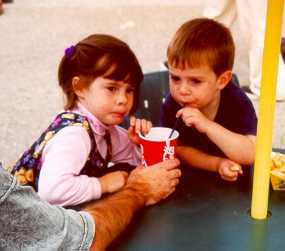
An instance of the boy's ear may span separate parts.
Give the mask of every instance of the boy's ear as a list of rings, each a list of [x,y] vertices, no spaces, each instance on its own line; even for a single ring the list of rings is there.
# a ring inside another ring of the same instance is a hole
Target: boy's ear
[[[76,76],[72,78],[72,87],[74,92],[78,97],[82,97],[82,91],[83,89],[81,81],[80,82],[80,77]]]
[[[232,78],[232,71],[228,70],[224,72],[219,76],[218,81],[218,88],[221,90],[229,83]]]

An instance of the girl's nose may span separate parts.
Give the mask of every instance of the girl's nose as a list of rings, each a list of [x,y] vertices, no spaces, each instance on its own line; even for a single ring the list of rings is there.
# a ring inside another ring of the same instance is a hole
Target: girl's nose
[[[127,97],[128,96],[124,93],[119,93],[117,97],[117,103],[121,105],[122,104],[126,104],[128,100]]]

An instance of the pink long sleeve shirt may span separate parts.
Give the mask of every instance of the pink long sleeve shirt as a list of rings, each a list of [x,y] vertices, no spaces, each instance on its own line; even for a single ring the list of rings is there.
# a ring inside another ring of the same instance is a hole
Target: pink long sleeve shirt
[[[42,158],[42,164],[38,186],[38,193],[40,197],[46,200],[50,203],[64,206],[71,205],[75,205],[101,197],[101,186],[97,177],[89,177],[85,175],[80,175],[80,172],[84,166],[91,150],[91,140],[86,129],[79,126],[69,126],[62,129],[48,142],[43,151]],[[104,138],[105,130],[109,130],[112,141],[112,156],[111,160],[113,163],[126,162],[132,165],[137,165],[141,163],[140,149],[129,140],[126,129],[116,126],[107,126],[103,124],[82,105],[78,103],[77,108],[70,111],[87,117],[95,137],[96,143],[101,156],[106,156],[107,150],[107,146]]]

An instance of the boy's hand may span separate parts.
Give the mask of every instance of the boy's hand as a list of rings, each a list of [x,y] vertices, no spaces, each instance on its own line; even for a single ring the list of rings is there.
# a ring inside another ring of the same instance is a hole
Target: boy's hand
[[[128,130],[128,134],[131,141],[135,144],[139,144],[140,140],[138,135],[140,131],[141,132],[144,134],[147,134],[150,130],[152,126],[152,124],[150,121],[143,119],[138,119],[133,116],[131,117],[130,118],[130,126]]]
[[[102,194],[107,193],[111,193],[115,192],[119,190],[125,185],[128,178],[128,173],[124,171],[114,171],[116,172],[111,172],[99,178],[99,181],[101,185],[101,191]]]
[[[240,176],[243,172],[242,171],[242,167],[238,164],[228,159],[221,159],[221,161],[220,161],[217,169],[222,179],[226,180],[227,181],[236,181],[238,177],[239,174]]]
[[[202,133],[206,133],[206,131],[212,121],[208,119],[205,115],[201,113],[199,109],[190,107],[184,107],[178,111],[176,114],[176,118],[181,117],[181,118],[187,126],[191,127],[195,127],[198,131]]]

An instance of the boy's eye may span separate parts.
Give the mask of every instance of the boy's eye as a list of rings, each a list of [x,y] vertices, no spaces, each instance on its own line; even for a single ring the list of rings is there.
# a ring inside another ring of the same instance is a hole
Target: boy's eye
[[[110,86],[106,88],[108,89],[108,90],[112,92],[116,90],[116,87]]]
[[[172,81],[176,81],[175,82],[180,80],[180,77],[174,75],[170,75]]]
[[[201,80],[194,78],[190,80],[192,81],[191,82],[195,84],[198,84],[202,82]]]

